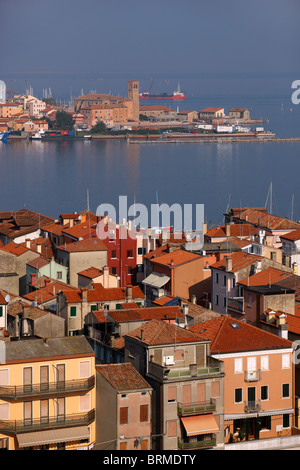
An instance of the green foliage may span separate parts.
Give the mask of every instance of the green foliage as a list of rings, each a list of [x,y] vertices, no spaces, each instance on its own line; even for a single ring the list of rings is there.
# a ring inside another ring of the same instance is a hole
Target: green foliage
[[[90,132],[92,133],[90,134],[107,134],[108,132],[106,126],[103,121],[98,121],[95,126],[93,126]]]
[[[54,98],[52,97],[50,98],[43,98],[42,101],[49,105],[56,106],[56,102]]]
[[[73,130],[75,121],[73,119],[71,114],[63,110],[58,110],[56,113],[56,118],[54,126],[55,128],[65,130]]]

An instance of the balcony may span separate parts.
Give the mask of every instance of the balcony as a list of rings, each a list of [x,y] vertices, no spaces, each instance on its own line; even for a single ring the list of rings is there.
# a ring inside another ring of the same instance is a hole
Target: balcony
[[[244,402],[244,409],[246,413],[250,413],[257,412],[261,411],[261,401],[246,401],[248,402]]]
[[[186,404],[178,403],[177,407],[179,415],[184,416],[197,415],[206,413],[211,412],[216,410],[216,403],[214,399],[210,399],[209,401],[201,402]]]
[[[176,367],[176,362],[174,365],[166,366],[150,361],[148,364],[148,375],[154,376],[158,379],[163,381],[168,380],[179,380],[190,379],[194,377],[196,378],[204,375],[208,376],[216,374],[224,374],[224,366],[222,362],[210,357],[209,357],[207,362],[205,366],[201,366],[196,364],[192,364],[189,366]]]
[[[85,393],[95,387],[95,376],[92,376],[87,379],[82,379],[66,381],[52,382],[28,385],[12,386],[0,386],[0,399],[5,400],[22,400],[28,398],[39,398],[45,396],[47,397],[52,396],[66,395],[76,393]]]
[[[253,382],[260,381],[262,377],[261,376],[261,370],[259,369],[257,370],[248,370],[244,371],[244,381],[247,382]]]
[[[227,299],[227,312],[229,310],[236,313],[242,314],[246,313],[244,311],[244,298],[242,297],[232,297]]]
[[[209,438],[205,438],[200,440],[188,438],[178,439],[178,449],[181,450],[194,450],[207,448],[212,447],[216,445],[216,437],[212,434]]]
[[[95,410],[93,409],[86,413],[80,413],[69,415],[65,415],[48,417],[44,417],[36,419],[32,419],[28,418],[23,420],[10,420],[0,421],[0,433],[5,434],[14,434],[28,432],[54,429],[78,426],[90,425],[95,419]]]

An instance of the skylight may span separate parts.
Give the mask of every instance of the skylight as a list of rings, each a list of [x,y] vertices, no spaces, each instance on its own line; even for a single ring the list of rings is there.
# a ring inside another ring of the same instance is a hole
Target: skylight
[[[241,326],[236,323],[230,323],[231,326],[235,329],[239,329],[240,327]]]

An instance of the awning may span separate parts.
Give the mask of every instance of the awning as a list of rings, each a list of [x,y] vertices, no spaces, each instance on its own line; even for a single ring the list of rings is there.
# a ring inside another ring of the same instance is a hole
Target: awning
[[[181,417],[181,420],[186,430],[188,436],[193,436],[197,435],[214,433],[219,431],[219,428],[213,415],[214,414],[207,414],[203,415],[191,416],[185,417]]]
[[[41,431],[17,434],[17,438],[19,447],[24,447],[37,446],[45,444],[50,444],[62,442],[76,441],[84,439],[89,439],[90,435],[88,426],[83,426],[81,427],[77,427],[58,429]]]
[[[156,288],[160,288],[164,286],[170,279],[171,278],[163,274],[157,273],[152,273],[146,278],[141,282],[144,284],[149,285]]]

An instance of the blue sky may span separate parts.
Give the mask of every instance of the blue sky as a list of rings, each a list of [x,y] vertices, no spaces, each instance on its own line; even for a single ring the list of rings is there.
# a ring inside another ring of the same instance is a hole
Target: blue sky
[[[186,73],[295,73],[295,80],[300,67],[300,30],[299,26],[300,10],[299,0],[190,0],[104,0],[0,0],[0,41],[2,48],[0,74],[21,73],[91,73],[95,74],[116,73],[144,74],[165,73],[169,74]]]

